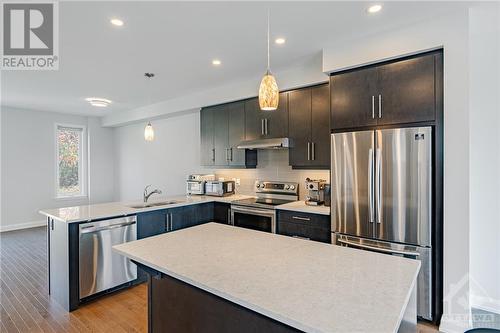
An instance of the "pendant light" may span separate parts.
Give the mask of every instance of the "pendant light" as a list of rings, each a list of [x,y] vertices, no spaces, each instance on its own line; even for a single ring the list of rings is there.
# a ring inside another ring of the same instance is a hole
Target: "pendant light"
[[[270,70],[270,13],[268,9],[267,26],[267,70],[261,82],[259,89],[259,105],[261,110],[268,111],[272,111],[278,109],[279,99],[279,91],[278,86],[276,80],[272,74]]]
[[[149,121],[144,130],[144,139],[147,141],[153,141],[154,139],[154,130],[152,126],[150,121]],[[154,73],[146,73],[144,75],[150,82],[153,77],[154,77]],[[151,84],[148,84],[149,88],[148,94],[150,97],[151,91]],[[148,102],[150,104],[151,104],[151,100],[149,97]]]

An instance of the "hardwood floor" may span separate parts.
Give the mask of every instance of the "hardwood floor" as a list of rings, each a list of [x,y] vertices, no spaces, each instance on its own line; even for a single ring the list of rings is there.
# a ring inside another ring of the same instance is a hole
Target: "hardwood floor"
[[[0,332],[101,332],[105,333],[124,332],[147,332],[147,286],[144,284],[106,296],[87,304],[69,314],[48,296],[47,281],[47,254],[46,231],[44,227],[0,233]],[[432,333],[437,332],[434,326],[419,324],[419,333]]]

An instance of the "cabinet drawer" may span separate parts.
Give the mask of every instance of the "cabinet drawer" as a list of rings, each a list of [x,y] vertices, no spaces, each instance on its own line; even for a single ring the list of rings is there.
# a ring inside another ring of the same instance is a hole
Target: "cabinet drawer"
[[[279,221],[278,224],[278,234],[300,238],[303,238],[327,243],[331,243],[331,233],[329,229],[326,229],[314,227],[301,223],[294,223]]]
[[[307,225],[307,226],[321,229],[325,229],[331,231],[330,215],[312,214],[300,212],[288,211],[284,211],[278,210],[278,222],[285,222],[303,224]]]

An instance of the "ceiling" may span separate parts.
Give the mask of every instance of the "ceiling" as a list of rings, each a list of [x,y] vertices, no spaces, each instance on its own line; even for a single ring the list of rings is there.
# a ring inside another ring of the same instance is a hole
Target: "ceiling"
[[[366,10],[371,3],[363,2],[148,2],[141,1],[107,2],[70,2],[59,4],[59,56],[60,62],[58,71],[3,71],[1,81],[2,105],[23,108],[99,116],[131,109],[226,84],[236,79],[255,76],[266,71],[266,9],[271,9],[271,38],[286,37],[285,45],[271,44],[271,69],[285,69],[321,51],[323,47],[339,41],[366,35],[428,19],[470,5],[462,2],[386,2],[378,14],[368,14]],[[85,97],[101,97],[114,101],[107,109],[92,107],[85,101]],[[121,27],[112,26],[109,21],[112,17],[118,17],[126,23]],[[148,83],[144,77],[144,72],[154,72],[157,76]],[[213,58],[221,59],[222,64],[216,67],[211,64]]]

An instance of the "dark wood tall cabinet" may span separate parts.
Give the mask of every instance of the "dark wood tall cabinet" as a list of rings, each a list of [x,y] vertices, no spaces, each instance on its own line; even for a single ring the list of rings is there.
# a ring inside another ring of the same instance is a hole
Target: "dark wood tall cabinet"
[[[322,85],[295,90],[289,92],[289,137],[292,139],[293,145],[289,150],[289,164],[295,168],[324,169],[329,169],[330,163],[330,131],[329,120],[330,116],[329,97],[329,88],[328,84]]]
[[[440,73],[442,66],[442,52],[435,52],[427,54],[364,68],[347,71],[332,75],[330,79],[331,87],[331,130],[353,129],[363,127],[434,121],[436,117],[436,105],[437,101],[436,84],[436,73]]]

